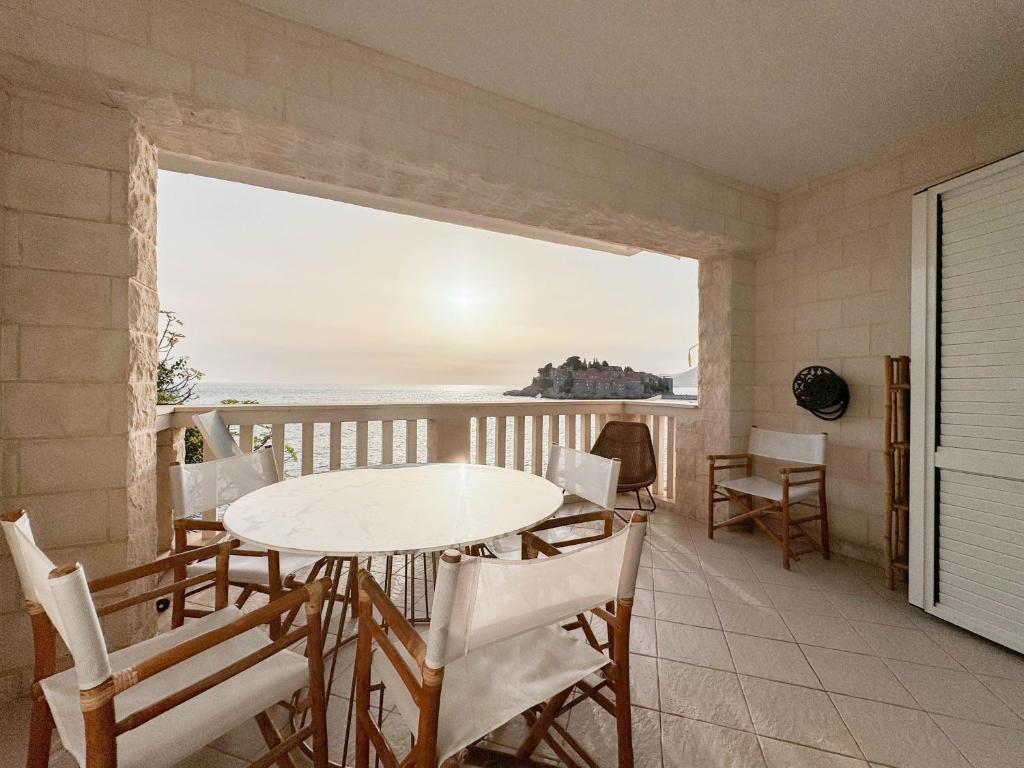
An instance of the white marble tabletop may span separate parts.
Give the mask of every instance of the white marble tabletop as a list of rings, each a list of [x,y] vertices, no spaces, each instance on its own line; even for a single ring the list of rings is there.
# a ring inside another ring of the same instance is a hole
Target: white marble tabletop
[[[543,478],[517,470],[478,465],[438,463],[422,465],[401,465],[312,474],[267,486],[244,496],[228,508],[223,519],[226,530],[243,541],[284,552],[337,556],[386,555],[434,551],[480,543],[530,528],[554,514],[562,503],[562,490]]]

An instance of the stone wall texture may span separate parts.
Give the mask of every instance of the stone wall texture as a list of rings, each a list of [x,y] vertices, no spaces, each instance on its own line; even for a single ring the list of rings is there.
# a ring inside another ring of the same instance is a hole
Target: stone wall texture
[[[864,164],[809,182],[780,195],[776,248],[756,258],[755,345],[753,422],[762,427],[829,434],[829,495],[832,538],[837,550],[872,561],[881,559],[884,516],[884,469],[882,449],[884,409],[883,356],[910,354],[911,196],[925,187],[1024,148],[1024,108],[980,117],[975,124],[937,131]],[[837,422],[824,422],[797,407],[790,388],[794,374],[811,363],[829,365],[851,385],[851,404],[845,416]]]

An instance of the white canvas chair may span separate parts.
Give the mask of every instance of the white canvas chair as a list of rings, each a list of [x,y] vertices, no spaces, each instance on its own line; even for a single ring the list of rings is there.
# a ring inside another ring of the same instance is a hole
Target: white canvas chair
[[[398,765],[394,753],[373,720],[370,705],[371,677],[382,681],[415,741],[404,763],[429,768],[445,763],[504,723],[522,714],[531,727],[516,754],[516,764],[526,764],[542,739],[569,765],[577,764],[566,751],[573,748],[589,765],[594,763],[557,720],[574,690],[580,691],[569,707],[591,696],[616,716],[619,766],[633,766],[629,689],[629,629],[635,585],[647,519],[638,513],[630,524],[608,537],[567,552],[528,533],[528,560],[505,560],[465,556],[451,549],[444,554],[438,572],[433,613],[425,642],[365,570],[359,573],[359,629],[356,665],[357,767],[368,768],[370,743],[386,765]],[[582,638],[557,625],[572,618],[570,629],[587,622],[587,611],[607,623],[609,640],[601,644],[591,630]],[[475,747],[471,750],[500,764],[501,758]]]
[[[214,459],[221,459],[243,455],[244,451],[234,439],[229,429],[222,419],[218,410],[214,410],[193,416],[193,422],[200,431],[203,437],[204,445]]]
[[[272,448],[268,446],[255,452],[196,464],[171,464],[170,477],[175,553],[184,552],[197,545],[189,542],[189,534],[195,532],[213,532],[225,535],[223,524],[216,519],[216,510],[237,500],[246,494],[279,481]],[[243,588],[236,604],[240,608],[254,592],[265,594],[274,599],[281,595],[285,587],[294,585],[287,578],[320,562],[317,557],[285,553],[247,546],[232,553],[228,568],[230,584]],[[205,615],[205,610],[184,608],[184,595],[179,593],[172,601],[172,626],[182,626],[184,618]],[[208,560],[179,567],[178,576],[183,578],[209,572],[213,567]]]
[[[766,430],[755,427],[751,429],[747,453],[709,455],[708,537],[713,538],[715,529],[751,520],[782,549],[784,567],[790,570],[790,561],[810,551],[819,550],[826,559],[830,558],[825,461],[827,434],[800,434]],[[778,469],[779,482],[753,474],[753,461],[755,457],[788,464]],[[744,510],[740,513],[716,524],[714,515],[715,505],[721,502],[735,502]],[[795,505],[812,506],[812,501],[816,502],[816,513],[795,519],[790,512]],[[802,526],[815,521],[820,522],[820,542],[813,539]],[[782,528],[777,532],[771,529],[764,518],[771,515],[780,515]],[[743,468],[745,476],[719,480],[718,473]],[[808,547],[800,550],[793,549],[792,542],[797,539],[806,539]],[[755,507],[754,499],[762,500]]]
[[[28,517],[21,511],[2,517],[2,525],[21,582],[31,620],[35,648],[34,691],[28,761],[29,768],[47,768],[52,732],[55,726],[63,744],[82,768],[163,768],[172,766],[254,717],[271,751],[285,760],[302,739],[311,738],[315,766],[327,766],[325,703],[320,610],[329,582],[325,579],[308,584],[248,615],[227,604],[227,563],[232,543],[225,542],[173,556],[88,582],[80,564],[57,568],[36,545]],[[99,619],[187,587],[180,581],[146,590],[158,576],[186,563],[201,561],[216,557],[217,568],[202,578],[216,585],[217,611],[198,621],[114,652],[108,652]],[[301,705],[312,710],[306,727],[283,741],[266,710],[309,686]],[[304,608],[307,621],[274,643],[259,626]],[[93,595],[141,581],[138,593],[97,607]],[[58,634],[70,652],[74,668],[56,673],[56,639]],[[304,640],[308,647],[308,658],[288,648]]]
[[[611,534],[614,520],[614,510],[617,498],[617,487],[621,464],[618,459],[610,459],[552,443],[545,478],[564,490],[563,505],[553,518],[530,529],[535,535],[561,528],[568,528],[578,534],[576,538],[559,540],[559,547],[565,547],[583,544],[603,538]],[[525,539],[522,545],[524,559],[526,547]],[[598,508],[585,511],[588,506]]]

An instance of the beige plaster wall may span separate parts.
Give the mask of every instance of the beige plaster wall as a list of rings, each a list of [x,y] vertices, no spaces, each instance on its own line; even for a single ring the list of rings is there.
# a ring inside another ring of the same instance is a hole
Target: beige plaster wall
[[[836,549],[867,560],[880,560],[883,537],[884,466],[882,448],[884,411],[883,356],[910,354],[910,248],[912,195],[928,185],[1024,149],[1024,107],[982,117],[972,125],[940,130],[866,163],[802,185],[781,194],[776,249],[756,258],[755,356],[752,421],[760,427],[829,432],[829,492],[832,536]],[[824,422],[796,407],[790,386],[795,372],[812,363],[825,364],[840,373],[851,386],[851,406],[839,422]]]

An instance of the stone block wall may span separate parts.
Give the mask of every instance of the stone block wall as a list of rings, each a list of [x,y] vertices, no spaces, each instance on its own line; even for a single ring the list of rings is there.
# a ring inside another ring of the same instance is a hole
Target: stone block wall
[[[41,545],[57,563],[79,560],[93,577],[152,558],[155,442],[149,413],[155,393],[152,360],[156,334],[155,250],[140,247],[153,239],[155,155],[138,134],[133,119],[121,110],[6,88],[0,110],[0,297],[0,450],[4,508],[28,508]],[[30,657],[28,624],[6,549],[0,564],[0,693],[25,689],[24,663]],[[151,617],[138,612],[107,634],[113,644],[146,631]]]
[[[1009,109],[1001,114],[981,116],[975,124],[934,132],[856,167],[805,183],[780,195],[776,248],[756,258],[755,343],[753,422],[762,427],[829,433],[829,492],[832,538],[838,550],[869,561],[882,558],[884,501],[883,422],[884,417],[883,356],[910,354],[911,196],[931,184],[1024,149],[1024,109]],[[813,362],[834,368],[851,386],[851,403],[846,415],[838,422],[825,422],[796,407],[790,386],[794,373]]]

